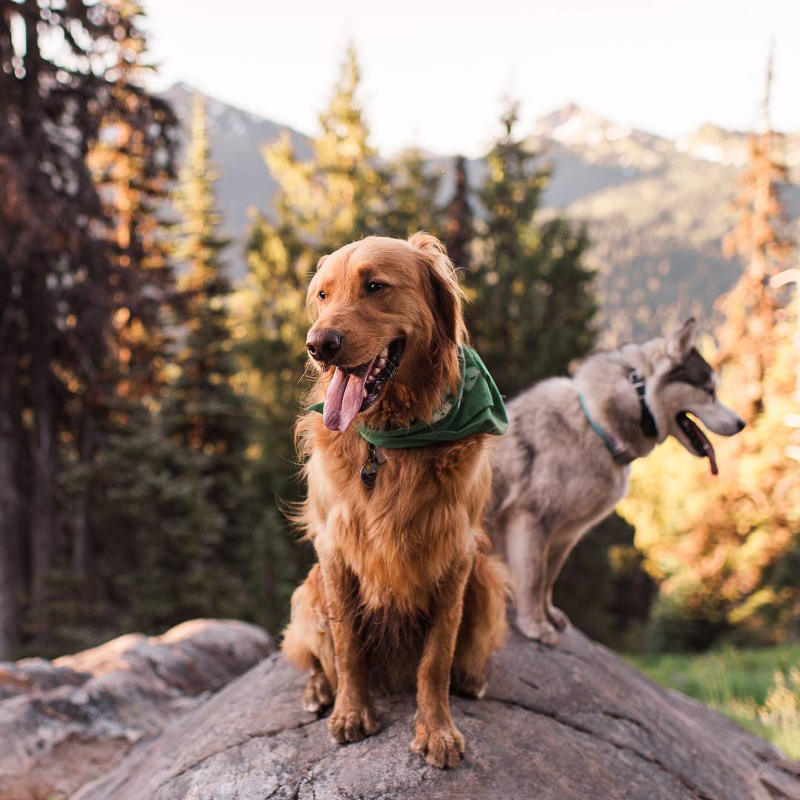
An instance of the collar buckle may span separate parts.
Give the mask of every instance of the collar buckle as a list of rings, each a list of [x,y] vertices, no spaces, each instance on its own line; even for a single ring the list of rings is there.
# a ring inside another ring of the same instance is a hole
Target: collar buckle
[[[638,373],[633,367],[629,367],[631,383],[635,389],[640,406],[640,428],[644,436],[650,438],[654,438],[658,436],[658,431],[656,423],[652,413],[646,401],[646,385],[645,378]]]

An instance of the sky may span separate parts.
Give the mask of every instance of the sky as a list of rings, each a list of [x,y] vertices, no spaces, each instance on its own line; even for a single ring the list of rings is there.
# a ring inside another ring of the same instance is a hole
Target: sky
[[[800,0],[526,0],[327,0],[144,0],[151,53],[160,66],[155,89],[183,81],[220,100],[307,133],[317,131],[317,115],[328,101],[349,41],[356,45],[362,70],[361,99],[376,147],[386,154],[411,144],[436,153],[483,154],[496,134],[504,97],[520,100],[522,128],[530,128],[536,119],[571,101],[618,122],[670,137],[692,132],[706,121],[735,129],[750,129],[757,123],[770,41],[776,42],[771,121],[780,131],[800,130]]]

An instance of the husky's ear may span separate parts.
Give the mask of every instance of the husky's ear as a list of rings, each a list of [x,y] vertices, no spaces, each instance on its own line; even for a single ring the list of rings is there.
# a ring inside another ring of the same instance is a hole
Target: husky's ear
[[[676,361],[680,361],[689,353],[694,343],[696,328],[696,321],[694,317],[689,317],[680,328],[670,334],[667,338],[667,352],[670,357]]]

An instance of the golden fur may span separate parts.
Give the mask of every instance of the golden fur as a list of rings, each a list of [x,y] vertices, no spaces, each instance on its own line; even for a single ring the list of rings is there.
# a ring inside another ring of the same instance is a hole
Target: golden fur
[[[437,767],[456,765],[464,751],[464,740],[451,719],[448,697],[451,675],[456,691],[481,696],[488,657],[505,640],[507,578],[501,562],[487,554],[489,543],[480,525],[492,478],[485,434],[428,447],[388,450],[373,490],[360,481],[360,470],[367,457],[367,445],[352,425],[344,432],[327,430],[319,413],[307,412],[297,423],[298,449],[305,462],[308,496],[296,518],[316,548],[319,562],[293,596],[291,621],[284,634],[283,651],[296,665],[311,671],[303,702],[308,709],[319,710],[335,701],[328,728],[337,743],[357,740],[378,730],[369,690],[378,686],[397,688],[416,680],[418,706],[412,747]],[[373,428],[398,428],[419,420],[430,421],[447,393],[459,384],[457,349],[467,337],[461,314],[461,294],[454,270],[441,244],[432,236],[418,232],[409,241],[372,237],[349,245],[322,259],[308,289],[308,304],[313,332],[328,328],[342,333],[344,343],[336,363],[349,367],[368,361],[397,337],[407,340],[400,366],[377,402],[356,419]],[[322,400],[334,370],[321,368],[311,399]],[[364,290],[370,280],[387,286],[375,295]]]

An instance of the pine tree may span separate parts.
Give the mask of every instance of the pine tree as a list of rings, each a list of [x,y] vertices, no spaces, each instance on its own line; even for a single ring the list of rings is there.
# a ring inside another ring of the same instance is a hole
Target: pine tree
[[[475,233],[474,213],[469,198],[470,190],[465,158],[459,155],[455,159],[454,164],[455,184],[451,198],[444,208],[442,225],[443,237],[450,258],[457,267],[469,271],[472,262],[471,249],[472,243]]]
[[[210,164],[203,99],[196,95],[194,103],[191,139],[175,204],[183,219],[179,225],[174,257],[186,270],[178,284],[182,294],[181,322],[185,328],[185,339],[176,361],[177,377],[171,384],[169,401],[165,410],[165,418],[169,435],[196,452],[236,460],[243,452],[247,443],[245,401],[233,388],[232,380],[237,371],[227,308],[231,288],[221,254],[229,242],[218,235],[220,219],[215,207],[214,186],[216,176]]]
[[[777,144],[783,138],[772,129],[769,120],[769,99],[772,76],[772,56],[770,52],[762,116],[762,131],[751,135],[748,140],[749,162],[739,180],[740,192],[731,208],[738,217],[738,224],[724,242],[726,254],[730,256],[738,255],[745,264],[744,272],[733,288],[717,302],[726,317],[726,323],[720,330],[721,347],[716,360],[719,365],[735,356],[746,373],[745,389],[748,402],[743,416],[749,421],[764,410],[764,379],[770,364],[774,358],[774,329],[779,303],[775,291],[769,284],[769,279],[781,270],[793,248],[793,243],[786,233],[787,221],[778,186],[787,180],[787,170],[776,154]]]
[[[192,133],[175,203],[181,216],[174,253],[175,260],[184,265],[185,272],[178,284],[183,296],[177,307],[182,342],[174,362],[167,367],[174,376],[167,390],[162,416],[165,432],[172,442],[193,454],[191,461],[194,479],[202,485],[204,500],[222,524],[206,526],[206,540],[198,532],[190,544],[179,527],[174,533],[179,541],[203,552],[186,561],[196,566],[188,571],[179,569],[174,582],[202,587],[213,596],[212,606],[242,608],[250,508],[244,493],[250,420],[248,402],[233,386],[238,369],[228,315],[231,289],[221,254],[228,243],[217,234],[220,220],[215,207],[214,186],[216,176],[209,162],[209,147],[203,101],[198,95],[193,106]]]
[[[597,309],[592,290],[593,273],[582,264],[587,241],[586,233],[559,217],[537,225],[534,216],[549,178],[548,170],[534,168],[534,155],[513,134],[519,111],[513,103],[502,115],[503,134],[488,155],[488,174],[478,196],[486,214],[477,245],[477,257],[465,281],[473,303],[468,308],[468,327],[484,360],[504,393],[513,394],[537,380],[564,371],[572,360],[586,353],[593,343],[594,333],[591,324]]]
[[[407,238],[417,231],[424,230],[439,236],[440,220],[436,203],[440,180],[440,176],[431,170],[426,164],[421,150],[412,147],[401,152],[397,157],[390,161],[384,171],[383,185],[386,192],[376,234],[403,238]]]
[[[312,143],[313,157],[310,162],[300,161],[294,156],[288,134],[284,134],[277,142],[264,148],[264,158],[279,187],[276,203],[277,217],[284,229],[292,231],[305,247],[321,254],[330,252],[353,240],[373,233],[380,228],[379,220],[386,191],[385,176],[379,168],[376,152],[369,142],[369,131],[357,98],[360,75],[355,49],[350,46],[332,97],[326,109],[319,115],[320,131]]]

